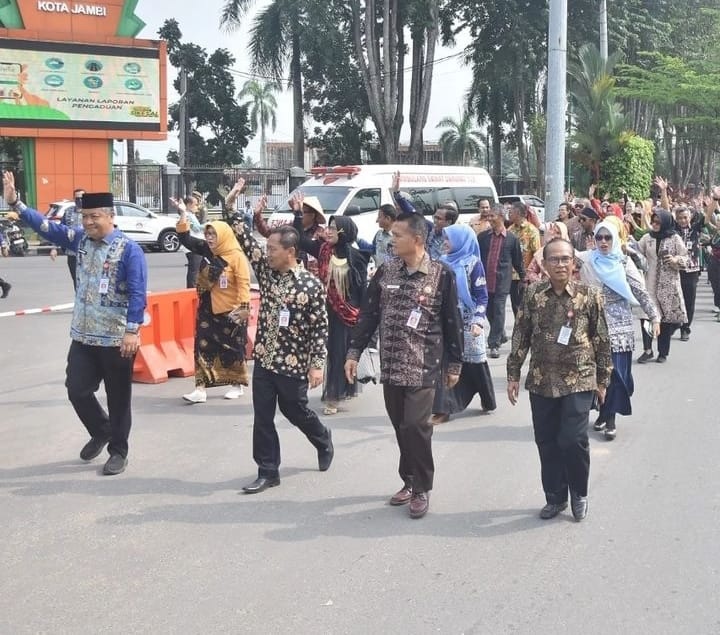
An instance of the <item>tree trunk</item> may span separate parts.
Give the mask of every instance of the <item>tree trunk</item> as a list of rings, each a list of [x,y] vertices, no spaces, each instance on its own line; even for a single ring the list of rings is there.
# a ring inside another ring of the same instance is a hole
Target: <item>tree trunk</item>
[[[502,178],[502,121],[496,121],[491,122],[490,128],[492,137],[492,177],[497,188],[501,182]]]
[[[414,32],[412,36],[413,48],[413,64],[411,84],[411,100],[409,117],[411,129],[410,152],[411,161],[418,163],[424,163],[424,154],[423,131],[427,122],[432,83],[436,41],[438,37],[439,19],[439,5],[438,0],[430,0],[429,6],[430,12],[429,26],[421,31]]]
[[[135,147],[134,140],[126,139],[127,149],[127,164],[128,186],[128,197],[130,202],[137,203],[137,180],[135,156]]]
[[[302,86],[300,37],[297,29],[293,29],[292,38],[291,75],[293,92],[294,142],[294,161],[296,166],[304,168],[305,164],[304,158],[305,150],[304,138]]]
[[[360,0],[351,0],[353,31],[353,38],[364,87],[368,96],[370,113],[377,132],[382,160],[387,163],[397,163],[397,152],[403,117],[402,109],[404,86],[403,76],[404,44],[402,24],[398,20],[398,0],[382,0],[383,8],[382,37],[376,31],[376,0],[365,0],[364,20],[361,19]]]

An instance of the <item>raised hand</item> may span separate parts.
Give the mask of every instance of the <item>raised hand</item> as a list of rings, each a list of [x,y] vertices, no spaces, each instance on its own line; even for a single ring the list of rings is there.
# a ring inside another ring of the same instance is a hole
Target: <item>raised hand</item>
[[[8,204],[16,202],[17,198],[17,193],[15,187],[14,174],[10,171],[3,171],[3,196],[5,200]]]
[[[186,204],[182,198],[179,199],[171,197],[170,196],[169,200],[173,207],[178,210],[182,214],[186,214],[187,210]]]
[[[391,191],[394,192],[398,192],[400,189],[400,173],[401,172],[397,171],[392,175]]]
[[[263,194],[257,201],[254,207],[254,215],[262,214],[262,212],[266,209],[267,199],[268,198],[266,194]]]
[[[656,176],[653,182],[662,192],[666,192],[668,187],[668,181],[663,178],[659,176]]]
[[[235,184],[234,184],[232,189],[231,191],[237,194],[241,193],[244,190],[246,181],[243,177],[239,177]]]

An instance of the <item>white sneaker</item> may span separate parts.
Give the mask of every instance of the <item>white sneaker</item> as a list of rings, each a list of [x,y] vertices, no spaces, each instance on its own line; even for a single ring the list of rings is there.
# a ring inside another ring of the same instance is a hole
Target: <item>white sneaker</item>
[[[196,388],[193,392],[183,395],[183,399],[191,403],[202,403],[206,402],[207,398],[206,391],[202,388]]]
[[[227,399],[236,399],[243,395],[244,395],[244,390],[242,385],[232,385],[230,389],[225,393],[224,398]]]

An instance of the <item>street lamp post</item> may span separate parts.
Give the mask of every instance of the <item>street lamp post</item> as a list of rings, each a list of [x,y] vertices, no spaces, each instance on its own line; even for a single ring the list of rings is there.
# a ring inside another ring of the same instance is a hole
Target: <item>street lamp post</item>
[[[555,213],[563,199],[566,140],[566,118],[567,32],[567,0],[550,0],[548,39],[548,57],[546,159],[545,208],[551,215]]]

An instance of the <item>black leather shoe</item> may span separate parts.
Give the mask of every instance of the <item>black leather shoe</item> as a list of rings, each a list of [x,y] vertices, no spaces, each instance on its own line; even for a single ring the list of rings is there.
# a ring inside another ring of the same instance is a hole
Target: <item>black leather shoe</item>
[[[97,457],[101,453],[108,442],[108,438],[92,437],[83,447],[80,452],[80,458],[84,461],[89,461]]]
[[[553,518],[559,514],[559,513],[567,508],[567,501],[562,503],[558,504],[547,503],[541,510],[539,516],[540,518],[545,520]]]
[[[573,516],[577,522],[581,521],[587,516],[588,504],[587,496],[580,496],[571,492],[571,509]]]
[[[280,477],[269,478],[263,477],[259,477],[250,484],[242,488],[243,492],[247,494],[254,494],[262,492],[268,488],[280,485]]]
[[[334,446],[332,440],[332,434],[330,429],[328,429],[328,446],[322,450],[318,450],[318,461],[319,471],[327,471],[332,463],[334,455]]]
[[[117,475],[123,473],[128,462],[126,458],[118,454],[112,454],[103,467],[103,475]]]
[[[5,298],[7,297],[12,287],[11,283],[3,282],[1,284],[0,282],[0,287],[2,291],[2,295],[0,297],[4,299]]]

